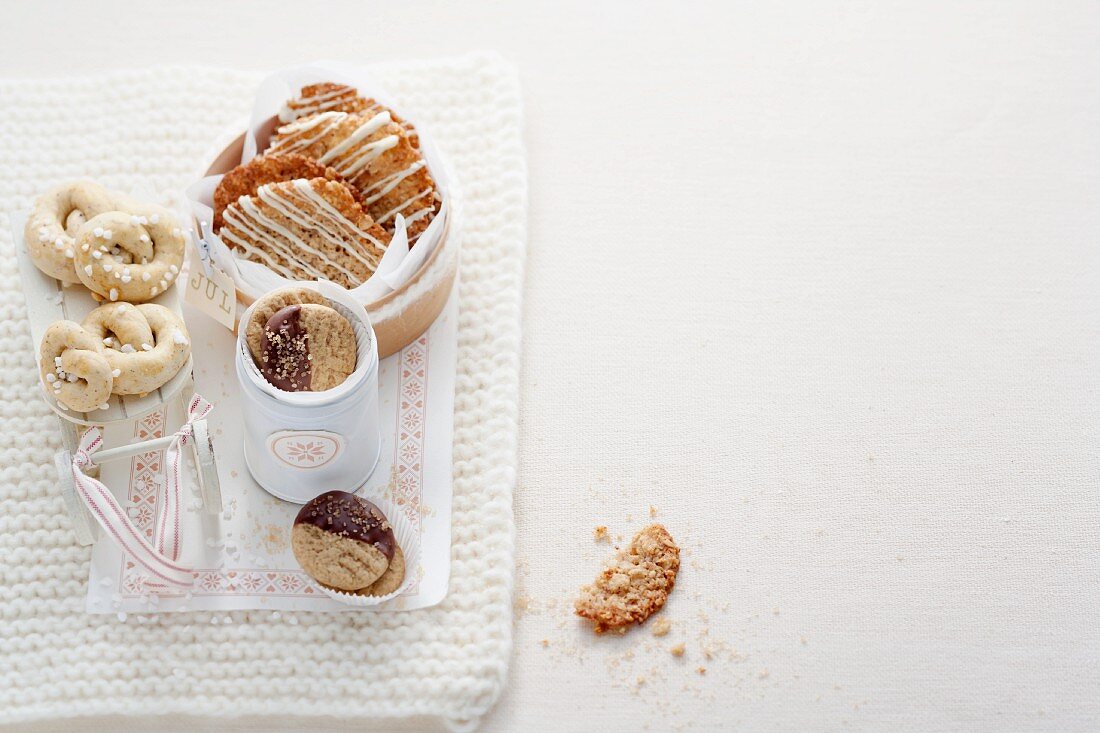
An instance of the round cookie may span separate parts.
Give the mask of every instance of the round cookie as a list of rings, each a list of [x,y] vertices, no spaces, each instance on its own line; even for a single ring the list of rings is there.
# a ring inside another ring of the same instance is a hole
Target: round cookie
[[[279,114],[279,121],[285,123],[291,122],[298,118],[323,111],[358,112],[365,110],[369,106],[369,101],[359,96],[355,88],[347,85],[330,82],[323,82],[302,87],[297,97],[286,102]]]
[[[218,184],[213,195],[214,211],[213,228],[218,232],[224,224],[223,213],[226,207],[236,202],[243,196],[255,196],[260,186],[271,183],[302,179],[323,178],[332,181],[343,182],[343,178],[334,169],[319,163],[303,155],[298,154],[276,155],[272,154],[255,158],[247,163],[238,166],[225,175]],[[349,186],[349,190],[358,199],[358,192]]]
[[[410,139],[409,133],[396,121],[387,109],[374,113],[319,112],[279,127],[273,136],[270,150],[281,154],[301,153],[335,169],[354,187],[359,189],[367,211],[375,222],[388,232],[394,233],[397,214],[404,217],[411,245],[422,234],[439,209],[440,198],[421,152]]]
[[[291,534],[291,542],[294,555],[306,573],[322,584],[343,591],[355,591],[372,585],[385,574],[395,554],[396,542],[392,527],[374,504],[351,493],[340,491],[331,491],[320,495],[304,505],[295,519]]]
[[[316,304],[288,305],[274,314],[265,327],[257,363],[260,370],[269,383],[285,391],[324,391],[340,385],[355,369],[357,343],[351,324],[345,317],[329,306]]]
[[[252,313],[246,328],[246,342],[254,359],[259,363],[261,352],[261,343],[266,325],[275,313],[290,305],[308,303],[326,305],[328,300],[313,289],[302,287],[287,287],[272,291],[260,297],[252,307]]]
[[[356,595],[379,596],[387,595],[397,590],[404,581],[406,570],[404,554],[400,547],[395,544],[394,555],[387,569],[379,579],[366,588],[354,592]]]
[[[403,127],[408,132],[412,146],[419,148],[419,139],[413,125],[399,116],[392,110],[373,99],[360,96],[356,88],[343,84],[332,82],[322,82],[302,87],[297,97],[288,100],[280,111],[279,120],[283,123],[289,123],[299,118],[326,111],[364,114],[369,116],[384,111],[389,112],[392,120]]]

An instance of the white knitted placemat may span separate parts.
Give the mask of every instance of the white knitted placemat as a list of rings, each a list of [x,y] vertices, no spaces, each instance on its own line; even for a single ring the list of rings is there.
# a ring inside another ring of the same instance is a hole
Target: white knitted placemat
[[[450,160],[464,194],[458,371],[455,397],[453,539],[450,594],[438,607],[409,613],[333,614],[250,612],[131,615],[125,620],[83,613],[90,549],[76,545],[58,491],[51,457],[61,447],[56,421],[39,396],[34,356],[7,221],[0,221],[0,574],[0,725],[59,718],[128,715],[258,716],[316,724],[333,715],[360,724],[379,718],[435,715],[454,724],[474,722],[494,703],[504,684],[510,651],[513,556],[512,491],[515,479],[521,283],[525,243],[526,177],[518,77],[512,67],[495,55],[482,54],[444,60],[378,66],[373,70],[401,107],[431,127],[438,146]],[[87,175],[113,188],[180,189],[192,180],[213,140],[249,109],[259,74],[201,68],[164,68],[86,78],[44,81],[0,81],[0,213],[25,208],[47,185]]]

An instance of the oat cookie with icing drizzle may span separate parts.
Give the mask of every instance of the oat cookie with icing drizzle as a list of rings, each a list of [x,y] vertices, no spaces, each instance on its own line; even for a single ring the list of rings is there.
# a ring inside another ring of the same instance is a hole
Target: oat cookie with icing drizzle
[[[414,243],[438,211],[440,199],[423,157],[418,149],[414,147],[406,130],[394,121],[388,109],[372,115],[331,111],[318,113],[302,118],[277,129],[269,153],[301,153],[335,169],[360,191],[366,208],[380,225],[392,234],[398,213],[405,218],[410,244]]]
[[[218,184],[213,195],[214,213],[213,225],[215,232],[219,231],[224,223],[223,216],[224,209],[242,196],[254,196],[261,185],[299,179],[325,178],[331,181],[346,183],[342,177],[332,168],[299,154],[288,155],[267,155],[256,158],[229,171]],[[357,190],[349,186],[349,190],[358,201],[362,203]]]
[[[245,338],[256,365],[267,381],[277,388],[286,391],[323,391],[340,385],[355,370],[357,342],[353,328],[347,318],[330,306],[322,296],[307,288],[285,288],[265,295],[257,302],[246,326]]]
[[[284,123],[291,122],[301,117],[319,112],[332,111],[355,113],[368,109],[369,100],[359,96],[357,89],[347,85],[331,82],[323,82],[302,87],[298,96],[287,101],[279,113],[279,120]]]
[[[254,195],[242,196],[224,209],[220,238],[241,256],[264,265],[283,277],[293,280],[327,279],[346,288],[354,288],[366,281],[376,269],[392,236],[378,225],[356,200],[346,184],[321,178],[300,179],[259,186]]]
[[[365,114],[369,117],[382,111],[388,111],[393,121],[406,129],[413,147],[419,147],[419,138],[412,124],[398,116],[394,111],[371,98],[360,96],[355,87],[333,82],[323,82],[304,86],[296,97],[288,101],[280,111],[278,120],[285,124],[305,116],[320,112],[331,111]]]
[[[680,563],[679,549],[663,525],[653,524],[637,533],[628,547],[620,551],[596,579],[594,583],[583,587],[574,605],[576,614],[594,622],[594,631],[599,634],[612,629],[624,629],[632,623],[642,624],[649,616],[661,609],[673,588]]]

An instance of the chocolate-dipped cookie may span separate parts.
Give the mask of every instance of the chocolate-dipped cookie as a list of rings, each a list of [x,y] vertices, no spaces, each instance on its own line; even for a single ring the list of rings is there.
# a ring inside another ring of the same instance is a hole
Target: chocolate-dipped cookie
[[[340,491],[331,491],[320,495],[303,506],[296,518],[291,532],[292,550],[303,569],[318,582],[338,590],[353,592],[370,587],[382,578],[387,571],[398,550],[394,533],[387,519],[374,504],[351,493]]]
[[[303,288],[288,288],[265,295],[255,306],[246,331],[246,340],[259,370],[269,383],[284,391],[324,391],[340,385],[355,369],[357,343],[353,328],[347,318],[329,306],[323,297],[313,291]]]
[[[395,545],[394,555],[386,571],[371,585],[363,589],[355,591],[356,595],[377,596],[387,595],[397,590],[401,585],[405,577],[406,568],[404,554],[400,547]]]

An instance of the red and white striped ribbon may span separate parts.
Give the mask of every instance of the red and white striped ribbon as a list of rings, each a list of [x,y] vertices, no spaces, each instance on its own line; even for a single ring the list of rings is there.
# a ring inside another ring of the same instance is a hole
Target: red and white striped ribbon
[[[166,491],[162,510],[155,532],[156,547],[161,554],[177,561],[181,550],[181,528],[180,524],[183,507],[183,490],[180,463],[182,449],[193,436],[192,422],[203,418],[214,408],[211,404],[196,393],[189,402],[187,420],[175,434],[166,452]]]
[[[186,422],[173,436],[166,453],[166,493],[162,511],[154,534],[155,548],[134,524],[105,485],[83,472],[94,465],[93,455],[102,447],[102,430],[97,427],[89,428],[83,435],[72,462],[72,476],[77,490],[93,515],[108,534],[121,548],[150,574],[147,584],[151,586],[191,587],[194,578],[192,569],[177,563],[181,547],[182,483],[180,469],[180,450],[192,437],[192,422],[206,416],[213,406],[200,396],[195,395],[189,404]]]

